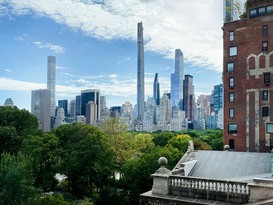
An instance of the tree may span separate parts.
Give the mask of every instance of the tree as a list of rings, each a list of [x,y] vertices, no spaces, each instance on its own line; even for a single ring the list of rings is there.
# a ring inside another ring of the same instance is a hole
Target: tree
[[[103,188],[109,184],[112,179],[113,173],[113,151],[108,143],[104,134],[96,127],[89,125],[85,125],[78,123],[59,126],[55,131],[56,136],[59,138],[60,155],[61,159],[60,173],[65,174],[68,178],[68,186],[70,191],[79,197],[87,196],[93,199],[97,198]]]
[[[27,135],[35,135],[38,131],[38,122],[36,117],[31,114],[26,110],[20,110],[16,107],[8,107],[0,106],[0,153],[7,152],[16,153],[20,150],[23,139],[27,137]]]
[[[37,118],[28,111],[24,109],[21,110],[16,107],[10,107],[0,106],[0,126],[6,126],[13,127],[17,130],[16,131],[19,136],[24,137],[28,135],[32,135],[37,133],[38,129],[38,122]]]
[[[155,172],[159,167],[158,160],[161,156],[166,157],[169,161],[167,168],[172,169],[176,164],[181,157],[181,152],[177,149],[171,146],[167,146],[163,148],[161,147],[156,147],[148,153],[144,153],[138,157],[129,159],[123,166],[122,169],[123,176],[120,183],[124,190],[128,191],[129,204],[133,205],[137,205],[139,202],[139,195],[144,192],[149,191],[152,187],[152,181],[151,174],[155,173]]]
[[[172,137],[174,137],[176,134],[172,132],[159,132],[161,133],[157,133],[153,134],[154,138],[153,136],[153,141],[157,147],[158,146],[164,147]]]
[[[59,139],[52,133],[41,133],[38,135],[32,136],[28,136],[23,142],[23,146],[22,151],[31,157],[33,164],[33,170],[35,178],[35,185],[40,188],[47,192],[53,190],[57,183],[55,176],[57,172],[60,165],[60,159],[58,149],[59,143]]]
[[[19,152],[18,155],[12,155],[7,153],[1,154],[0,169],[0,204],[11,205],[16,204],[14,205],[21,204],[28,204],[32,201],[37,197],[39,193],[38,189],[34,188],[34,178],[32,172],[31,162],[28,157],[25,156]]]
[[[37,198],[37,199],[33,201],[29,204],[27,205],[70,205],[70,203],[64,200],[63,196],[59,194],[53,194],[55,195],[47,196],[41,196]]]
[[[188,142],[193,139],[187,134],[180,134],[182,135],[178,135],[174,137],[169,140],[168,145],[173,146],[173,147],[179,149],[177,150],[181,150],[179,151],[184,154],[187,150],[188,146]]]

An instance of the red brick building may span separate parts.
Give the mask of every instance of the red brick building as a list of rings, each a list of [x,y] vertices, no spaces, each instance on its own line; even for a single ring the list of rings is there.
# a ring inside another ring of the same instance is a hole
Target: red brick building
[[[273,147],[273,131],[273,0],[247,0],[246,18],[240,20],[224,23],[223,29],[224,55],[223,73],[224,93],[224,144],[229,144],[231,149],[238,151],[263,152],[270,151]]]

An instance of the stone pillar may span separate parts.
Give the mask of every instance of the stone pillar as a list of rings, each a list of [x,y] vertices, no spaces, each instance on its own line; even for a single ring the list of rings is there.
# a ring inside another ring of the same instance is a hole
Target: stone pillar
[[[162,158],[159,158],[158,162],[161,166],[155,173],[151,175],[153,177],[153,181],[152,194],[167,195],[169,194],[169,177],[173,174],[171,174],[170,170],[169,170],[163,166],[167,164],[167,159],[164,157],[160,157]]]
[[[272,199],[273,197],[273,179],[267,178],[255,178],[252,183],[249,183],[248,185],[250,189],[250,197],[249,202],[256,202],[261,200]]]

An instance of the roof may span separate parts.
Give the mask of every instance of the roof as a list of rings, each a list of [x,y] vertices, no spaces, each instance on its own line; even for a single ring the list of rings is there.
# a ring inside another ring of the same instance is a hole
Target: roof
[[[189,153],[186,153],[177,165],[176,168],[180,167],[184,162],[188,162],[193,160],[197,160],[196,164],[189,173],[188,177],[189,176],[205,178],[226,180],[239,181],[249,181],[256,177],[271,177],[271,153],[261,153],[243,152],[221,151],[210,151],[200,150],[198,151],[193,151]]]

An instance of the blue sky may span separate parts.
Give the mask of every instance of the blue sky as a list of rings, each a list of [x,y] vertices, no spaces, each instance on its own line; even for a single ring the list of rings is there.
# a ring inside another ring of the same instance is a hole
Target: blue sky
[[[196,97],[200,94],[210,94],[214,85],[221,83],[222,61],[222,41],[223,9],[222,0],[197,0],[191,1],[185,0],[52,0],[0,0],[0,105],[4,104],[5,98],[12,98],[17,107],[30,109],[31,95],[31,90],[46,88],[47,66],[47,56],[52,55],[57,57],[56,101],[62,99],[72,100],[84,89],[100,89],[102,95],[106,95],[107,107],[121,105],[126,101],[130,101],[134,105],[136,101],[136,63],[137,53],[136,40],[137,23],[142,21],[144,29],[145,48],[145,97],[152,96],[152,85],[155,73],[158,72],[161,92],[170,91],[170,76],[174,71],[174,49],[179,48],[183,51],[185,60],[185,74],[193,75]]]

